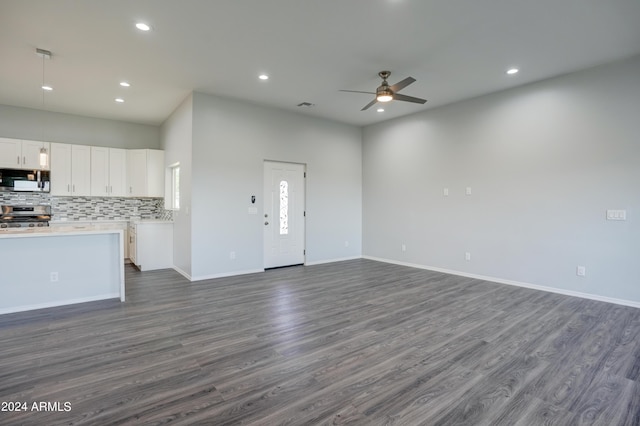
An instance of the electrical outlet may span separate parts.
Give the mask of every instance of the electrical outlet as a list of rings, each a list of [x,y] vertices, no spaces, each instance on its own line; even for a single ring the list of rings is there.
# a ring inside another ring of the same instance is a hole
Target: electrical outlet
[[[401,250],[402,252],[406,252],[406,245],[404,244],[401,245]]]
[[[586,276],[586,270],[585,266],[577,266],[576,271],[576,275],[579,276],[583,277]]]
[[[230,260],[235,260],[236,258],[236,253],[235,251],[231,251],[229,255]]]
[[[471,259],[471,253],[469,252],[465,252],[465,259],[466,261],[470,261]]]
[[[472,190],[471,187],[466,187],[465,193],[468,197],[469,196],[472,194]]]
[[[443,196],[449,196],[449,189],[447,188],[443,188]]]
[[[59,276],[58,272],[51,272],[50,275],[50,282],[58,282],[59,280]]]

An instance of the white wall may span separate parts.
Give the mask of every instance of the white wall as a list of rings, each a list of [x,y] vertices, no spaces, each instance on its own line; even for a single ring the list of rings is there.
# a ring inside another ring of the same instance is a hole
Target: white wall
[[[263,160],[270,160],[303,163],[307,165],[306,200],[306,246],[308,263],[361,256],[362,206],[361,130],[356,127],[195,92],[193,98],[192,235],[192,269],[193,279],[260,270],[263,266],[263,221],[262,204]],[[248,215],[251,195],[256,195],[259,215]],[[230,260],[230,251],[236,252],[236,260]],[[349,241],[349,247],[345,247],[345,241]]]
[[[175,267],[187,276],[191,276],[191,255],[192,251],[191,242],[191,221],[190,208],[191,204],[192,148],[193,106],[193,98],[190,94],[176,109],[161,127],[162,148],[165,152],[165,164],[169,166],[176,163],[180,163],[180,185],[181,209],[173,213],[174,224],[174,233],[173,238],[174,252],[173,259]],[[166,183],[170,185],[170,176],[167,172]]]
[[[640,249],[640,57],[612,64],[366,127],[363,131],[363,252],[365,256],[471,274],[640,303],[640,288],[635,270]],[[628,220],[623,222],[605,221],[606,209],[627,209]],[[586,266],[587,277],[576,277],[576,265]],[[472,196],[465,196],[465,187],[472,187]],[[442,195],[445,186],[451,192],[447,198]],[[471,261],[465,261],[465,252],[471,252]]]
[[[141,148],[160,149],[160,126],[155,126],[52,112],[4,105],[0,105],[0,137],[33,140],[41,140],[53,142],[134,149]]]

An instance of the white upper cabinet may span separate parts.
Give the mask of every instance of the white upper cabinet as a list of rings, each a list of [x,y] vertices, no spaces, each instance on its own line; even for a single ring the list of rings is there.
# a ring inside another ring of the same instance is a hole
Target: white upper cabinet
[[[50,143],[38,141],[22,140],[22,157],[23,161],[22,168],[29,169],[35,169],[50,170],[50,165],[49,155],[50,153]],[[42,148],[46,149],[47,157],[47,161],[46,165],[41,166],[40,161],[40,153]]]
[[[127,150],[127,196],[134,197],[164,197],[164,152],[160,150],[142,149],[135,149],[133,150]]]
[[[4,138],[0,138],[0,167],[11,168],[20,168],[21,162],[21,141],[19,140]]]
[[[0,138],[0,167],[22,169],[40,169],[49,170],[49,164],[41,168],[39,160],[40,150],[44,147],[49,155],[50,148],[50,144],[47,142],[23,140],[4,138]]]
[[[91,177],[90,164],[91,151],[89,146],[79,145],[72,145],[71,154],[72,176],[72,195],[77,196],[90,196],[90,181]],[[53,176],[53,171],[51,173]]]
[[[91,172],[90,168],[91,164],[91,147],[87,146],[55,143],[51,143],[50,153],[51,175],[51,195],[64,196],[88,196],[91,194],[90,189]]]
[[[109,171],[110,193],[111,196],[117,196],[121,197],[126,196],[126,186],[127,182],[126,177],[126,149],[121,149],[109,148]]]
[[[98,147],[91,147],[91,196],[124,196],[126,191],[126,150],[121,149]]]
[[[0,137],[0,168],[28,169],[33,170],[39,169],[50,170],[51,195],[60,196],[103,196],[126,197],[164,197],[164,151],[151,149],[132,149],[134,150],[23,140]],[[41,148],[46,148],[48,164],[44,167],[39,166]]]

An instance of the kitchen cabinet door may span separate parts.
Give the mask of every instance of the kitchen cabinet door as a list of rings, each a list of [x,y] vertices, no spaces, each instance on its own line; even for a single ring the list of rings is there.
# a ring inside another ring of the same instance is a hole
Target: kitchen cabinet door
[[[72,145],[71,153],[72,185],[71,183],[72,195],[77,196],[87,196],[91,195],[91,187],[90,183],[91,177],[91,147],[82,145]]]
[[[20,140],[5,138],[0,138],[0,167],[9,168],[21,168],[21,142]]]
[[[164,151],[158,150],[147,150],[147,197],[164,197],[164,193],[165,189],[164,184],[165,173],[164,156]]]
[[[72,176],[71,153],[72,145],[56,143],[51,143],[50,148],[50,168],[51,172],[50,179],[50,194],[56,196],[68,196],[72,195]]]
[[[142,271],[173,268],[173,222],[139,222],[133,224],[134,229],[133,236],[133,248],[130,248],[129,256],[131,261]]]
[[[126,195],[126,149],[109,148],[109,184],[110,194],[108,195],[122,197]]]
[[[146,187],[147,183],[146,178],[146,150],[142,149],[127,150],[127,196],[131,197],[146,196]]]
[[[30,169],[34,169],[49,170],[49,160],[45,166],[40,166],[40,152],[43,147],[49,155],[50,150],[50,143],[46,142],[38,141],[22,140],[21,146],[22,162],[21,168]]]
[[[91,175],[90,182],[90,192],[91,196],[109,196],[109,149],[102,147],[90,147],[91,157],[91,162],[90,171]]]

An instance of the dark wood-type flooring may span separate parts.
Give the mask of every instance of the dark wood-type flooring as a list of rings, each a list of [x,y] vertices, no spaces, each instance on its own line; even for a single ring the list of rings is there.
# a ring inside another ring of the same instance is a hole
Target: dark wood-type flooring
[[[0,316],[0,402],[27,402],[27,412],[0,412],[1,425],[114,425],[118,424],[289,425],[315,424],[396,425],[640,425],[640,309],[626,307],[366,260],[356,260],[322,265],[271,270],[264,273],[190,283],[172,270],[141,273],[127,266],[127,303],[108,301]],[[57,411],[31,411],[34,402],[60,403]]]

